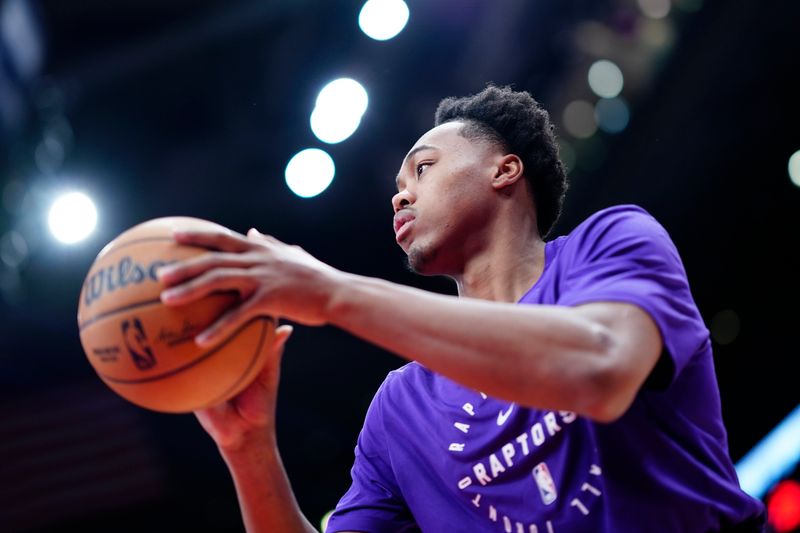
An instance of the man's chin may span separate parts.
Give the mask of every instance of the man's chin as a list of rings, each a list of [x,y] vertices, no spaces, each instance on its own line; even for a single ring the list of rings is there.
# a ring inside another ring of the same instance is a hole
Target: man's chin
[[[407,253],[406,260],[406,267],[410,272],[421,275],[435,275],[436,273],[431,271],[432,264],[432,260],[431,254],[417,247],[412,246]]]

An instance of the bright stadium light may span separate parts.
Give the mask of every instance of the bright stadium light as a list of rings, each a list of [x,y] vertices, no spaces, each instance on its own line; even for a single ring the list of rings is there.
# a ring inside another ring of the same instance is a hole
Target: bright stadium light
[[[327,530],[327,526],[330,518],[333,514],[335,510],[331,510],[326,513],[325,513],[321,519],[320,526],[321,524],[321,531],[325,531]]]
[[[788,164],[788,172],[791,180],[794,185],[800,187],[800,150],[797,150],[790,158]]]
[[[60,196],[52,205],[49,211],[48,220],[50,231],[57,240],[66,244],[74,244],[88,237],[95,229],[97,221],[97,212],[94,204],[90,198],[81,192],[72,192]]]
[[[324,191],[331,183],[335,174],[335,167],[333,159],[323,150],[311,148],[303,150],[291,158],[287,165],[285,172],[286,183],[292,192],[301,197],[308,198],[316,196]]]
[[[354,80],[347,78],[341,78],[328,83],[320,92],[316,101],[316,106],[311,115],[310,120],[311,129],[317,138],[324,142],[331,144],[342,142],[353,134],[360,124],[361,119],[368,106],[368,95],[363,86]]]
[[[741,488],[753,497],[760,499],[764,497],[770,487],[793,470],[800,461],[800,404],[793,411],[735,465]]]
[[[321,141],[330,144],[335,144],[343,141],[350,137],[357,129],[360,124],[361,117],[350,113],[327,110],[327,111],[315,108],[310,117],[310,124],[313,134]]]
[[[592,90],[599,96],[605,98],[613,98],[619,95],[623,87],[624,81],[623,74],[616,64],[608,60],[600,60],[593,63],[588,72],[588,82]]]
[[[344,107],[347,111],[355,114],[362,115],[366,111],[368,104],[368,94],[364,87],[358,82],[349,78],[339,78],[325,85],[320,92],[316,100],[315,104],[317,108],[321,108],[326,110],[340,107]]]
[[[399,34],[405,26],[409,18],[409,8],[403,0],[368,0],[361,9],[358,20],[360,29],[372,39],[382,41],[388,40]]]

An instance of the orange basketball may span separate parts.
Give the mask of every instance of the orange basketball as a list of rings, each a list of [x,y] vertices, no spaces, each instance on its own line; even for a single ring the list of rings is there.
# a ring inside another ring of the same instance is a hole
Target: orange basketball
[[[82,288],[78,310],[78,324],[81,342],[89,361],[103,381],[118,394],[139,406],[162,412],[186,412],[218,404],[237,394],[254,379],[274,338],[274,319],[257,316],[211,348],[200,349],[192,339],[239,300],[236,293],[217,293],[185,306],[167,307],[160,302],[160,294],[164,287],[157,279],[156,270],[161,266],[205,253],[206,249],[178,244],[172,238],[172,230],[204,230],[222,227],[209,221],[186,217],[169,217],[147,221],[124,232],[101,250],[89,271]]]

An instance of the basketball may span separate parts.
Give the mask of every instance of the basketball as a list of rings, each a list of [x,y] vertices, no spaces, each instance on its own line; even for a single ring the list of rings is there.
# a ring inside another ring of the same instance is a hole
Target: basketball
[[[206,253],[207,249],[179,244],[172,239],[173,230],[206,230],[223,228],[213,222],[189,217],[166,217],[144,222],[124,232],[103,248],[94,261],[83,283],[78,308],[78,325],[81,343],[90,363],[99,376],[113,391],[136,405],[159,412],[181,413],[215,405],[233,397],[254,379],[274,338],[275,321],[268,317],[255,317],[225,339],[207,349],[198,347],[193,338],[239,301],[238,293],[216,293],[185,306],[169,307],[161,303],[160,294],[164,287],[155,274],[159,267]]]

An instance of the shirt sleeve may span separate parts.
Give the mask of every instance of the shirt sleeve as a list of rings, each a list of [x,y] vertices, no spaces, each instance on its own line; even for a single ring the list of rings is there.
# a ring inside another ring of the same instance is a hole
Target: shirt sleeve
[[[379,388],[368,409],[364,424],[355,448],[355,459],[351,471],[352,483],[349,489],[338,503],[328,522],[326,533],[345,531],[360,531],[372,533],[394,533],[418,531],[412,516],[406,505],[395,479],[386,447],[386,436],[383,423],[382,397],[386,390],[391,374]]]
[[[662,356],[656,369],[662,372],[659,387],[669,386],[708,341],[709,335],[691,294],[686,274],[677,250],[665,229],[643,209],[635,206],[616,206],[602,211],[589,218],[571,234],[563,249],[569,266],[561,281],[558,304],[571,306],[600,301],[626,302],[638,306],[650,315],[660,330],[666,357]]]

